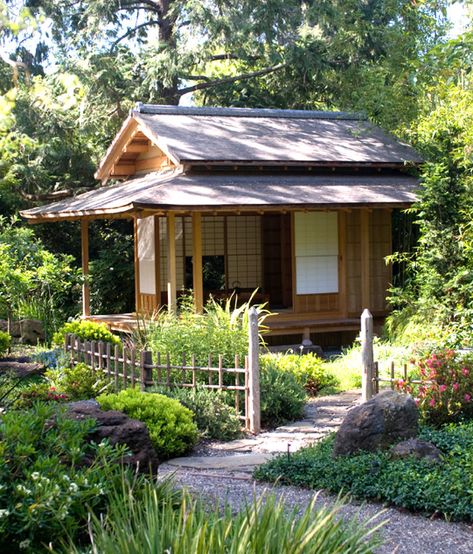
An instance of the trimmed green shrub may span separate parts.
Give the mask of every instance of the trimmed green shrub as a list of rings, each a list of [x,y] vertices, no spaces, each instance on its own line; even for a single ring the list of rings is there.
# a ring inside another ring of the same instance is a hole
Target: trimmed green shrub
[[[170,388],[163,388],[158,391],[167,396],[174,398],[194,413],[194,418],[200,433],[203,438],[227,441],[238,438],[242,435],[241,422],[234,407],[228,405],[226,395],[220,391],[215,391],[203,388],[190,389]]]
[[[92,368],[83,363],[79,363],[72,367],[64,367],[56,369],[50,369],[44,374],[50,384],[51,390],[64,394],[71,400],[77,400],[94,398],[105,391],[110,384],[103,373],[92,370]]]
[[[332,390],[340,384],[338,379],[331,373],[327,369],[322,359],[313,353],[303,355],[293,354],[267,354],[260,357],[260,363],[263,368],[272,366],[279,370],[293,374],[298,383],[303,386],[306,391],[309,395],[314,396],[324,389]]]
[[[350,493],[359,498],[375,499],[424,514],[441,514],[450,519],[473,521],[473,422],[461,424],[452,424],[436,430],[428,427],[421,428],[420,437],[435,444],[443,453],[442,463],[436,464],[412,457],[401,459],[391,459],[389,450],[372,453],[360,453],[351,456],[333,457],[334,436],[329,436],[312,447],[302,449],[289,457],[285,454],[256,469],[254,476],[260,480],[315,489],[325,489],[338,493]]]
[[[100,323],[84,320],[75,320],[64,324],[53,336],[53,343],[59,346],[63,346],[64,344],[66,334],[73,334],[84,341],[99,341],[108,342],[112,344],[121,344],[120,338],[112,333],[104,323]]]
[[[192,412],[180,404],[177,400],[158,394],[139,391],[135,389],[127,389],[115,394],[101,395],[96,399],[104,410],[118,410],[124,412],[132,418],[142,421],[148,428],[153,445],[160,459],[162,460],[181,455],[190,450],[197,440],[198,436],[197,426],[193,421],[193,416]]]
[[[262,426],[271,428],[287,421],[297,420],[303,416],[303,412],[306,399],[306,394],[303,386],[298,383],[295,377],[292,373],[277,369],[271,365],[263,368],[260,374],[261,420]]]
[[[400,378],[397,383],[397,388],[402,391],[413,395],[420,411],[422,418],[427,422],[437,425],[456,420],[462,417],[473,417],[473,354],[458,353],[450,349],[438,349],[430,351],[417,360],[415,369],[406,381]],[[420,384],[414,384],[412,380],[421,380]]]
[[[10,411],[2,415],[0,422],[0,531],[0,551],[12,553],[22,552],[31,553],[45,552],[50,542],[56,550],[62,541],[70,538],[79,539],[87,523],[89,512],[103,513],[108,503],[108,494],[122,486],[122,480],[134,478],[123,470],[118,462],[123,457],[124,449],[102,443],[98,445],[87,442],[86,436],[95,423],[91,420],[75,421],[66,418],[54,406],[37,403],[31,410]],[[92,460],[91,465],[84,465],[84,459]]]
[[[11,344],[11,336],[6,332],[0,331],[0,356],[7,352],[7,351]]]
[[[248,505],[236,513],[228,506],[211,509],[191,497],[188,492],[183,492],[179,502],[170,491],[165,495],[157,493],[155,485],[149,484],[138,498],[131,490],[115,497],[107,518],[92,517],[92,529],[93,551],[102,554],[135,554],[144,552],[183,554],[221,554],[225,553],[268,554],[370,554],[381,544],[376,532],[380,525],[361,521],[358,517],[348,520],[340,518],[341,503],[331,507],[316,508],[315,497],[305,510],[288,510],[283,499],[275,500],[274,496],[267,496]],[[66,550],[72,554],[79,554],[84,551],[72,544]]]

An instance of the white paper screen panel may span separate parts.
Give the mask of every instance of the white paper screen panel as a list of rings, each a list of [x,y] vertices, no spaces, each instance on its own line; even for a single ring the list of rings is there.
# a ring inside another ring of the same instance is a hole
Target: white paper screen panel
[[[138,249],[139,271],[139,282],[140,292],[144,294],[156,294],[155,261],[154,216],[148,217],[137,220],[138,232]]]
[[[295,230],[296,283],[296,293],[300,295],[309,294],[315,294],[334,293],[338,292],[338,216],[336,212],[309,212],[307,213],[296,213],[294,222]]]

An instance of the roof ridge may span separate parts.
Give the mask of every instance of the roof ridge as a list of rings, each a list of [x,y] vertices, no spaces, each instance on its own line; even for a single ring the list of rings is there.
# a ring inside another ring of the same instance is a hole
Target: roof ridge
[[[135,108],[131,110],[131,114],[136,113],[158,115],[182,115],[205,116],[238,117],[257,117],[299,119],[328,119],[351,120],[364,120],[367,118],[362,114],[337,111],[323,111],[305,110],[258,108],[216,107],[178,106],[170,105],[148,104],[137,102]]]

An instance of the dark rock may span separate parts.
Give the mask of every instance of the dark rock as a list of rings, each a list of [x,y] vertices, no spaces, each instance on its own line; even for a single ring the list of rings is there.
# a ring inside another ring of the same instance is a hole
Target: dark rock
[[[435,445],[427,441],[415,438],[411,438],[398,444],[391,449],[391,456],[397,459],[412,456],[419,459],[425,459],[433,463],[441,462],[442,458],[442,453]]]
[[[353,454],[358,451],[373,451],[387,447],[401,439],[408,439],[417,435],[418,410],[412,397],[389,390],[380,393],[367,402],[351,409],[346,416],[337,432],[334,447],[334,456]]]
[[[125,444],[131,453],[123,458],[123,463],[138,468],[138,470],[146,473],[151,470],[155,472],[159,464],[158,458],[151,441],[147,427],[144,423],[130,418],[124,413],[117,411],[103,411],[95,400],[89,400],[69,403],[67,407],[67,416],[75,420],[92,419],[96,420],[96,427],[89,435],[90,440],[97,443],[105,439],[112,445]]]

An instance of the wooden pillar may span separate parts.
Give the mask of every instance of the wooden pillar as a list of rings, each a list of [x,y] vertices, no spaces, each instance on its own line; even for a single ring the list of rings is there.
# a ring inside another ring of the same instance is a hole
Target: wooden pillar
[[[155,257],[155,280],[156,302],[156,309],[160,310],[161,304],[161,267],[160,263],[161,259],[160,229],[160,221],[159,216],[154,216],[154,235]]]
[[[368,309],[365,308],[361,316],[361,329],[360,336],[361,340],[362,372],[362,402],[365,402],[372,398],[373,392],[373,365],[374,360],[373,345],[373,317]]]
[[[361,265],[361,295],[362,309],[370,308],[370,292],[371,288],[370,275],[370,212],[366,209],[362,209],[360,218],[361,218]]]
[[[177,282],[176,265],[176,247],[175,224],[175,214],[171,212],[167,212],[167,261],[168,275],[167,284],[168,310],[175,313],[177,305],[177,300],[176,291],[177,287],[176,280]]]
[[[202,219],[200,213],[192,213],[192,236],[193,258],[193,287],[195,311],[198,313],[202,313],[203,309],[203,276],[202,253]]]
[[[138,220],[136,216],[133,218],[134,224],[134,262],[135,284],[135,310],[137,314],[141,311],[140,294],[140,278],[138,244]]]
[[[248,359],[248,405],[249,429],[251,433],[258,434],[261,429],[260,387],[259,362],[259,325],[257,309],[254,306],[250,308],[248,315],[249,348]]]
[[[82,267],[83,280],[82,291],[82,312],[84,318],[90,315],[90,296],[89,273],[89,228],[87,219],[81,219],[81,245]]]

